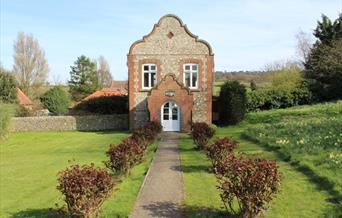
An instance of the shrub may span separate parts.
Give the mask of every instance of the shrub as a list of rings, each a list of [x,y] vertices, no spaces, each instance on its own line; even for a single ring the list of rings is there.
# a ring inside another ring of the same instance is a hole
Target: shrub
[[[126,96],[104,96],[106,97],[101,97],[95,98],[80,102],[80,103],[73,108],[76,111],[81,111],[98,114],[127,114],[128,112],[128,97]]]
[[[257,158],[249,159],[248,160],[244,154],[237,156],[230,154],[223,159],[219,164],[217,175],[219,185],[218,188],[221,192],[220,196],[228,212],[238,214],[243,217],[255,217],[264,209],[266,209],[266,204],[270,202],[275,194],[278,190],[280,182],[280,172],[278,171],[278,167],[275,161],[266,160]],[[239,211],[234,210],[233,203],[237,199]]]
[[[159,122],[153,122],[148,123],[145,127],[134,130],[133,135],[123,140],[120,144],[116,145],[110,145],[109,149],[106,153],[109,158],[109,160],[105,162],[105,165],[115,173],[118,174],[122,174],[127,175],[132,167],[137,163],[141,162],[147,150],[147,146],[152,143],[155,139],[157,135],[161,130],[161,126]]]
[[[150,123],[149,121],[145,127],[146,128],[152,130],[152,132],[156,135],[160,133],[161,133],[162,130],[162,126],[160,122],[158,121],[150,121]]]
[[[13,116],[18,117],[29,117],[34,116],[34,114],[33,110],[31,110],[21,105],[16,105],[15,110],[15,115]]]
[[[155,139],[157,135],[159,130],[156,128],[159,128],[159,126],[154,126],[154,124],[150,124],[150,123],[145,126],[146,127],[135,129],[133,132],[132,137],[140,143],[147,145],[152,143]]]
[[[197,149],[202,149],[207,145],[209,140],[214,136],[215,132],[216,131],[212,128],[206,123],[202,122],[197,122],[199,123],[193,123],[192,128],[191,135],[193,140],[195,144]]]
[[[216,139],[214,143],[206,148],[206,153],[208,157],[211,161],[213,166],[213,172],[216,172],[215,166],[224,158],[233,152],[234,149],[238,146],[239,142],[236,141],[231,138],[225,137],[224,138],[220,138]]]
[[[310,85],[311,85],[310,81],[306,80],[303,80],[299,86],[292,92],[294,105],[301,105],[314,103],[316,100],[310,90]]]
[[[2,69],[0,65],[0,101],[7,103],[15,103],[17,99],[17,85],[15,77],[11,74]]]
[[[10,123],[12,116],[13,118],[14,110],[14,106],[10,104],[5,104],[0,102],[0,140],[5,138],[8,136]]]
[[[101,206],[105,199],[109,197],[114,184],[112,177],[108,173],[106,169],[100,168],[95,168],[93,163],[90,165],[85,165],[81,167],[78,165],[72,165],[64,171],[59,172],[58,176],[58,180],[59,184],[56,188],[65,196],[65,201],[67,205],[69,213],[73,216],[86,217],[94,217],[98,215]]]
[[[70,102],[70,99],[68,95],[61,87],[57,86],[56,86],[52,88],[51,88],[40,97],[40,100],[45,107],[51,112],[58,115],[64,114],[68,111],[68,107]]]
[[[250,83],[250,89],[253,91],[255,91],[257,88],[256,82],[253,80],[251,80]]]
[[[128,175],[130,169],[136,162],[138,158],[137,156],[138,156],[140,152],[139,147],[140,146],[137,141],[133,139],[131,140],[126,139],[119,144],[117,145],[112,144],[109,149],[106,153],[109,158],[109,160],[105,162],[105,165],[110,169],[116,174],[121,174]]]
[[[237,81],[227,81],[222,85],[219,98],[219,105],[220,103],[219,112],[219,117],[220,123],[224,125],[231,124],[236,124],[243,120],[244,117],[246,112],[246,91],[245,86],[241,84]]]

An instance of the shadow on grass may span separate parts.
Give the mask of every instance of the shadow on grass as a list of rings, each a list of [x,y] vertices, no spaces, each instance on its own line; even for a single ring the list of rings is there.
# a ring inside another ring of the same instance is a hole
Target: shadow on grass
[[[93,130],[92,131],[78,130],[78,132],[91,132],[102,135],[111,134],[131,134],[132,132],[128,130],[122,129],[124,130],[101,130],[97,131]]]
[[[280,147],[275,147],[268,145],[270,144],[260,142],[259,140],[253,138],[246,134],[242,133],[241,137],[245,139],[253,142],[263,147],[267,151],[275,153],[276,157],[281,160],[287,162],[296,170],[300,172],[306,176],[310,181],[311,182],[316,185],[317,190],[324,191],[328,192],[332,197],[325,200],[327,201],[334,204],[342,204],[342,195],[335,188],[335,184],[325,177],[320,176],[315,173],[312,169],[307,166],[303,165],[301,165],[300,161],[295,160],[291,160],[291,155],[289,154],[283,153]]]
[[[148,211],[148,214],[152,217],[178,218],[179,217],[205,217],[220,218],[227,217],[227,214],[224,210],[219,210],[214,208],[206,207],[189,206],[183,205],[181,206],[172,202],[166,201],[164,202],[158,202],[152,203],[148,205],[143,206],[144,209]],[[228,215],[228,217],[235,217],[233,216],[232,216]]]
[[[18,212],[11,215],[10,214],[10,218],[66,218],[71,217],[64,214],[66,213],[62,211],[59,209],[47,208],[44,208],[40,209],[29,209],[21,211]]]
[[[204,165],[193,165],[187,166],[184,165],[180,166],[172,166],[171,169],[173,170],[182,172],[187,173],[201,172],[205,172],[210,173],[209,170],[208,166]]]

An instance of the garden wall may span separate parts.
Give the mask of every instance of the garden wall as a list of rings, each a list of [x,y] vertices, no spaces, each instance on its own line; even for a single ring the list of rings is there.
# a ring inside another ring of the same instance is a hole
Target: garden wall
[[[128,114],[117,114],[115,115],[98,115],[76,116],[57,116],[35,117],[20,117],[12,118],[11,127],[11,132],[32,131],[65,131],[76,130],[85,131],[108,130],[124,130],[128,129]]]

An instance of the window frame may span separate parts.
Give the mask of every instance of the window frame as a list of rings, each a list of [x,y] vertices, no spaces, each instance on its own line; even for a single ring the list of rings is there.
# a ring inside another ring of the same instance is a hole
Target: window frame
[[[199,79],[199,64],[195,63],[187,63],[183,64],[183,82],[184,84],[187,88],[195,90],[198,89]],[[190,73],[190,86],[187,86],[186,81],[186,73]],[[193,82],[193,74],[196,73],[197,75],[196,86],[192,86]],[[190,66],[190,70],[186,70],[186,66]],[[197,70],[193,70],[192,67],[195,66],[197,67]]]
[[[149,90],[153,88],[156,85],[157,81],[157,64],[151,63],[145,63],[147,64],[142,64],[141,69],[141,86],[143,90]],[[148,86],[145,86],[145,73],[148,73],[148,79],[149,77]],[[153,87],[152,84],[152,78],[153,80],[152,74],[154,73],[155,75],[155,81]],[[144,70],[145,66],[148,66],[149,68],[148,70]],[[155,70],[151,70],[151,66],[155,66]]]

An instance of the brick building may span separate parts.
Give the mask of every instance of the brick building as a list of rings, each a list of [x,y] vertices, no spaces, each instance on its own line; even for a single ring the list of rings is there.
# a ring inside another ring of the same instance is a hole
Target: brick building
[[[214,65],[214,56],[210,45],[205,41],[192,34],[184,24],[180,18],[174,15],[164,15],[154,26],[151,32],[142,39],[135,42],[130,47],[128,55],[128,82],[130,126],[133,129],[143,126],[149,120],[157,120],[161,121],[164,131],[188,131],[192,122],[204,122],[211,123],[212,119],[212,92]]]

